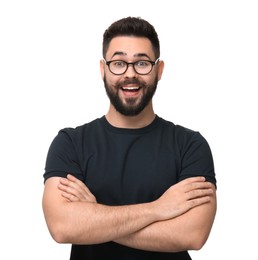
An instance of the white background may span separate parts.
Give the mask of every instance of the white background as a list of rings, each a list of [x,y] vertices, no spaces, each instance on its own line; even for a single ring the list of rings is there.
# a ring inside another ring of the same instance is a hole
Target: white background
[[[245,0],[189,1],[152,1],[148,0],[114,1],[69,1],[65,0],[23,1],[2,0],[0,4],[0,60],[1,166],[0,205],[1,255],[8,259],[52,259],[60,260],[69,259],[70,245],[60,245],[54,242],[48,233],[43,216],[41,204],[45,158],[50,143],[60,128],[79,125],[106,114],[108,103],[99,71],[103,32],[112,22],[126,16],[140,16],[153,24],[159,34],[161,45],[161,57],[165,62],[166,66],[154,100],[154,106],[158,115],[173,122],[201,132],[208,141],[213,153],[218,184],[218,210],[214,225],[208,241],[199,252],[190,252],[195,260],[240,259],[256,259],[257,229],[257,130],[258,46],[258,15],[257,1]]]

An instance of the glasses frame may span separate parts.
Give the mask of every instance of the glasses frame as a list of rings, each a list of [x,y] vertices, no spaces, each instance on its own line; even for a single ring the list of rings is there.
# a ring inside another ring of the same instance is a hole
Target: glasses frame
[[[105,63],[108,67],[110,72],[115,75],[121,75],[125,74],[128,69],[129,65],[132,65],[133,68],[136,73],[140,75],[148,75],[152,70],[155,65],[159,62],[159,58],[158,57],[155,61],[147,60],[138,60],[134,62],[127,62],[123,60],[113,60],[107,61],[104,59],[102,59],[106,62]],[[126,64],[126,68],[124,72],[122,73],[114,73],[110,68],[110,64],[111,62],[115,62],[116,61],[120,61],[125,63]],[[139,62],[142,62],[140,61],[145,62],[150,62],[152,66],[149,72],[147,73],[138,73],[136,69],[135,68],[135,64]]]

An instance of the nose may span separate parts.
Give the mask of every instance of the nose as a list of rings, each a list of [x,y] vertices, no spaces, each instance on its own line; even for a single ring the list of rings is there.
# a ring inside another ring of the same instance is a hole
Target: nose
[[[137,74],[134,68],[133,64],[128,64],[128,67],[125,73],[125,76],[128,77],[135,77],[136,73]]]

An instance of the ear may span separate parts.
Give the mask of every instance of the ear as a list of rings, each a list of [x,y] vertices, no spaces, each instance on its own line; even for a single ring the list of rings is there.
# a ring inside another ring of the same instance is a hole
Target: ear
[[[100,69],[102,80],[104,80],[105,65],[105,62],[102,58],[100,61]]]
[[[165,63],[164,65],[164,61],[160,60],[158,63],[158,80],[160,80],[161,79],[164,67]]]

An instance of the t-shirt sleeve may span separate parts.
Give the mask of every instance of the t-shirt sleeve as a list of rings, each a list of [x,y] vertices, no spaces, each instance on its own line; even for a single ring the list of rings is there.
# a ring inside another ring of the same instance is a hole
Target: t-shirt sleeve
[[[78,157],[71,136],[66,132],[68,131],[61,130],[52,142],[49,148],[46,160],[44,177],[44,181],[51,177],[57,176],[58,177],[66,177],[68,173],[72,174],[76,177],[82,180],[81,168],[78,161]]]
[[[198,132],[195,132],[191,137],[184,142],[181,152],[181,167],[180,180],[190,177],[197,176],[205,176],[206,180],[212,183],[216,186],[216,181],[214,165],[212,153],[209,145],[205,138]]]

